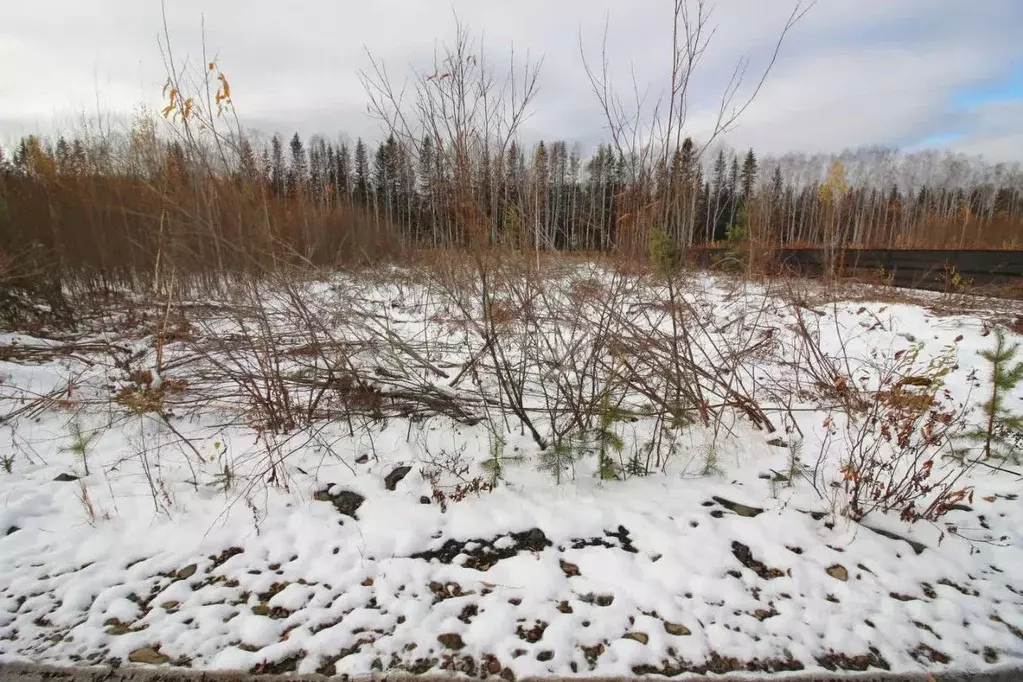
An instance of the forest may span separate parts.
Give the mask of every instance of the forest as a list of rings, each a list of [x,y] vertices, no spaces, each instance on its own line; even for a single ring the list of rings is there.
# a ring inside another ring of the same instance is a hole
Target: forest
[[[454,43],[437,56],[431,70],[415,73],[407,99],[399,97],[384,65],[374,60],[360,76],[381,131],[377,139],[253,132],[243,126],[226,76],[215,61],[196,73],[171,68],[158,110],[142,109],[124,129],[85,125],[75,134],[24,137],[0,157],[0,276],[7,281],[66,276],[88,284],[151,281],[160,269],[217,279],[216,274],[293,264],[324,267],[403,259],[447,249],[508,248],[521,252],[606,254],[649,261],[651,246],[669,244],[676,250],[741,245],[763,253],[782,247],[925,249],[1018,249],[1023,235],[1023,171],[1019,163],[994,163],[948,151],[875,147],[812,155],[796,153],[773,157],[727,146],[727,134],[755,97],[737,98],[737,83],[726,88],[718,123],[705,140],[687,134],[688,75],[694,67],[685,56],[699,45],[699,25],[688,27],[697,43],[679,49],[668,73],[667,109],[640,123],[640,110],[631,120],[608,82],[608,64],[588,63],[586,73],[606,120],[604,142],[588,148],[572,140],[527,139],[521,129],[536,92],[540,64],[515,64],[503,75],[486,60],[466,28],[458,24]],[[795,11],[778,43],[800,16]]]

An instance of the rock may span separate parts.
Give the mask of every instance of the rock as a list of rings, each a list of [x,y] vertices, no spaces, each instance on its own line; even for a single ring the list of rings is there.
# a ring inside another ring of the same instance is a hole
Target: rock
[[[927,547],[920,543],[903,537],[889,531],[861,524],[865,528],[874,532],[882,536],[890,539],[903,541],[910,545],[911,547],[917,555],[921,554]]]
[[[411,470],[411,466],[398,466],[385,477],[385,486],[387,490],[394,491],[398,483],[405,478]]]
[[[508,682],[515,682],[516,678],[513,671],[508,667],[502,669],[500,673],[500,677]]]
[[[588,593],[579,596],[579,600],[585,603],[605,607],[610,606],[614,601],[614,595],[597,595],[593,593]]]
[[[649,639],[648,635],[644,633],[640,632],[628,632],[623,635],[623,638],[633,640],[645,645],[648,643]]]
[[[126,634],[132,630],[127,624],[123,623],[117,618],[112,618],[105,621],[104,624],[107,634],[118,636]]]
[[[457,560],[464,561],[463,566],[481,571],[487,571],[499,561],[512,557],[522,551],[540,552],[552,545],[540,528],[534,528],[527,531],[512,533],[491,538],[476,538],[462,541],[449,539],[440,548],[412,554],[410,558],[431,561],[436,560],[444,564],[451,564]],[[437,539],[442,536],[439,531],[433,537]],[[507,542],[505,538],[510,538],[511,542]]]
[[[196,573],[197,568],[197,564],[191,564],[179,570],[176,575],[178,579],[185,580],[189,578]]]
[[[501,669],[501,665],[499,661],[495,658],[490,658],[487,663],[486,667],[489,674],[494,675],[498,674]]]
[[[58,482],[70,482],[74,481],[79,480],[79,477],[71,474],[65,473],[61,473],[52,480]]]
[[[826,571],[831,577],[844,582],[848,580],[849,575],[847,569],[841,565],[837,564],[827,567]]]
[[[330,502],[341,514],[357,519],[356,513],[358,509],[365,500],[363,496],[353,491],[343,490],[335,495],[329,492],[331,485],[323,490],[314,493],[314,500]]]
[[[777,437],[767,441],[767,444],[774,447],[784,448],[788,448],[788,443],[779,437]]]
[[[580,571],[577,565],[567,562],[563,560],[559,560],[560,566],[567,577],[572,577],[580,575]]]
[[[169,600],[161,604],[161,607],[167,611],[172,612],[176,610],[179,605],[179,602],[174,600]]]
[[[355,459],[356,463],[361,464],[368,462],[369,458],[368,454],[364,454]]]
[[[540,662],[546,662],[552,660],[554,657],[554,652],[549,650],[545,650],[538,653],[535,659]]]
[[[719,504],[739,515],[745,517],[753,518],[762,513],[763,509],[749,506],[733,502],[721,497],[715,496],[711,498]]]
[[[22,529],[21,528],[15,525],[10,525],[12,526],[9,526],[5,533],[5,536],[9,536],[18,531]]]
[[[763,579],[771,579],[785,576],[784,572],[776,568],[768,567],[763,563],[754,558],[749,547],[734,540],[731,546],[733,554],[743,566],[751,570]]]
[[[270,607],[266,604],[258,604],[252,607],[252,613],[255,615],[268,617],[270,615],[271,611]]]
[[[424,505],[428,505],[432,503],[429,497],[424,495],[420,497],[420,503]]]
[[[149,664],[154,665],[160,665],[168,662],[170,659],[152,647],[145,647],[136,649],[129,653],[128,660],[133,663]]]
[[[446,633],[438,636],[437,639],[439,643],[448,649],[457,650],[463,649],[465,645],[460,635],[453,633]]]
[[[667,633],[676,636],[687,636],[691,635],[691,631],[683,625],[665,621],[664,624],[664,628]]]

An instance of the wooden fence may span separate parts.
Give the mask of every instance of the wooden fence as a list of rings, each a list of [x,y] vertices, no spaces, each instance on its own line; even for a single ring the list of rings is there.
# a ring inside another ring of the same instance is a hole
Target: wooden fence
[[[963,290],[975,287],[994,288],[1017,285],[1023,287],[1023,251],[993,250],[925,250],[782,248],[758,256],[759,261],[773,271],[815,277],[831,274],[890,282],[894,286],[935,290]],[[742,251],[716,248],[691,251],[693,265],[709,267],[742,259]]]

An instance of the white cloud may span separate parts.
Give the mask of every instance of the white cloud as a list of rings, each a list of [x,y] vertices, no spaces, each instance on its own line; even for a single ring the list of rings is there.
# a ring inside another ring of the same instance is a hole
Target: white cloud
[[[167,1],[167,20],[175,56],[201,62],[201,21],[205,19],[205,41],[231,79],[236,103],[245,123],[273,130],[374,135],[378,125],[367,116],[357,69],[367,67],[366,48],[386,61],[393,74],[401,74],[410,62],[425,67],[437,41],[452,38],[452,6],[468,26],[483,33],[494,57],[503,57],[513,42],[519,55],[546,56],[530,135],[591,142],[602,136],[602,119],[583,72],[578,43],[581,33],[591,58],[596,58],[605,22],[610,24],[609,48],[618,87],[631,87],[632,74],[655,94],[663,91],[670,43],[670,2],[605,0],[366,0],[356,3],[327,0],[177,0]],[[994,105],[964,111],[952,104],[955,92],[1001,79],[1019,50],[1015,28],[1023,24],[1023,4],[1015,0],[987,0],[982,11],[960,0],[821,0],[789,36],[769,83],[727,141],[738,147],[750,145],[765,152],[830,151],[861,145],[912,145],[950,132],[962,136],[956,148],[980,151],[990,158],[1023,159],[1023,143]],[[143,101],[156,106],[166,74],[157,41],[163,30],[160,2],[133,0],[37,0],[32,3],[2,3],[0,15],[0,99],[3,103],[0,138],[33,131],[99,108],[124,114]],[[762,66],[792,5],[784,0],[719,0],[711,19],[718,29],[693,84],[691,131],[699,135],[738,58],[749,54],[752,73]]]

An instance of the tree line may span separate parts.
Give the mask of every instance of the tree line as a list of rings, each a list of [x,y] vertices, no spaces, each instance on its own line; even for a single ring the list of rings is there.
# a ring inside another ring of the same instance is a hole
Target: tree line
[[[1018,165],[988,164],[979,159],[929,151],[905,155],[889,149],[870,148],[836,155],[797,155],[760,159],[752,148],[742,155],[722,147],[700,157],[692,140],[686,137],[672,154],[654,161],[634,157],[603,143],[585,157],[579,146],[563,141],[540,141],[528,147],[514,140],[501,155],[475,154],[455,170],[449,160],[444,140],[426,135],[412,146],[391,135],[374,144],[358,139],[352,144],[316,136],[304,141],[297,132],[289,138],[276,135],[259,147],[240,135],[217,166],[198,164],[181,141],[161,138],[153,123],[142,122],[122,139],[88,140],[60,137],[54,142],[30,135],[20,140],[9,159],[0,154],[2,173],[42,182],[83,175],[130,177],[156,182],[191,183],[215,173],[244,191],[281,205],[355,206],[374,214],[377,224],[397,230],[406,245],[431,249],[466,243],[472,229],[489,241],[525,249],[568,251],[644,251],[654,230],[685,246],[748,242],[771,246],[851,246],[901,248],[1019,248],[1023,233],[1023,176]],[[466,190],[473,199],[472,220],[464,219]]]

